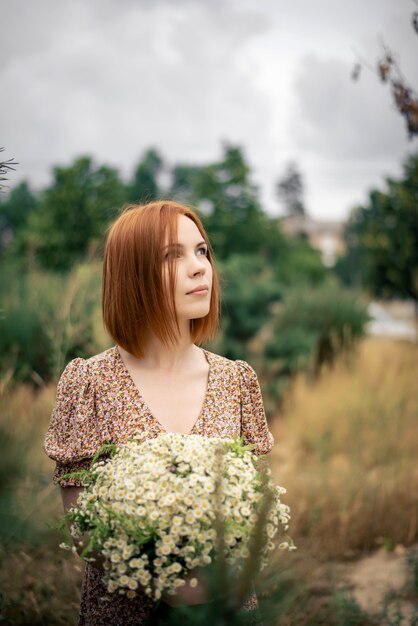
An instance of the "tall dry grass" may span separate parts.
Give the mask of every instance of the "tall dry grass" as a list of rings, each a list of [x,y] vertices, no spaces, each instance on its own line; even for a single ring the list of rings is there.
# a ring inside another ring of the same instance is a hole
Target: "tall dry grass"
[[[297,377],[272,428],[277,443],[271,455],[272,466],[279,482],[288,488],[287,501],[292,511],[291,532],[296,542],[309,547],[310,552],[334,557],[351,555],[372,549],[383,543],[389,547],[398,543],[409,545],[418,539],[418,465],[416,461],[418,445],[418,345],[375,338],[367,338],[359,346],[359,350],[348,360],[341,358],[312,385],[303,375]]]
[[[64,556],[58,548],[61,536],[47,526],[62,514],[62,507],[57,489],[50,483],[53,464],[43,453],[42,447],[44,434],[55,398],[55,388],[51,385],[36,393],[32,386],[21,384],[11,392],[6,384],[1,394],[0,439],[3,443],[0,460],[0,475],[5,478],[0,486],[0,519],[6,523],[0,525],[0,591],[3,607],[0,612],[5,624],[22,625],[65,625],[75,622],[78,611],[82,564],[74,555]]]
[[[278,482],[288,489],[285,500],[291,507],[292,518],[289,530],[300,550],[287,555],[281,551],[277,555],[277,567],[296,572],[300,562],[310,569],[296,574],[285,594],[298,593],[300,580],[316,578],[321,575],[317,557],[343,557],[376,547],[379,542],[409,544],[417,540],[418,470],[416,462],[418,398],[416,379],[418,348],[414,345],[366,338],[349,362],[340,359],[313,384],[298,376],[286,398],[283,409],[271,426],[277,442],[269,458]],[[0,501],[0,517],[6,513],[2,506],[7,506],[8,526],[0,535],[0,591],[3,595],[5,624],[70,624],[76,619],[82,571],[79,558],[57,549],[62,537],[45,525],[61,514],[59,491],[50,484],[53,464],[43,453],[42,445],[55,397],[55,385],[48,385],[35,392],[31,386],[19,385],[12,391],[5,383],[1,399],[0,430],[6,443],[0,458],[0,465],[10,477],[6,490],[10,497]],[[334,608],[317,606],[318,600],[307,590],[301,600],[283,610],[280,624],[334,624]]]

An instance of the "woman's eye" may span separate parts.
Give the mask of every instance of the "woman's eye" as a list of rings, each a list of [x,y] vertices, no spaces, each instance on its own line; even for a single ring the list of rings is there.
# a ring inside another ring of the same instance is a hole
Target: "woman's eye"
[[[172,252],[168,252],[164,255],[164,259],[167,260],[169,257],[180,258],[181,254],[181,252],[177,252],[173,251]],[[208,252],[208,249],[205,247],[200,247],[202,248],[198,248],[198,252],[203,253],[203,256],[207,256]]]
[[[180,253],[178,252],[170,252],[165,254],[164,259],[168,259],[170,257],[179,257],[180,255]]]

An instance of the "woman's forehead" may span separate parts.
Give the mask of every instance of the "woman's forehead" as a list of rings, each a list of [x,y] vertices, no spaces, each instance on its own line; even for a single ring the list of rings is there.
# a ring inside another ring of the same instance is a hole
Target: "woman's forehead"
[[[179,215],[177,221],[177,238],[173,232],[174,237],[174,241],[180,245],[189,245],[194,243],[196,245],[202,241],[203,239],[202,235],[193,220],[188,217],[183,215]],[[165,243],[169,243],[169,234],[170,233],[166,232]]]

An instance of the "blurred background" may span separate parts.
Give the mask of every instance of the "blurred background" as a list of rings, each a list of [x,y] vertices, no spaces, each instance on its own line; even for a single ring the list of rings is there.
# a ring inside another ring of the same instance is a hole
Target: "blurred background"
[[[104,0],[100,2],[15,0],[1,5],[0,198],[0,620],[7,624],[69,624],[77,617],[82,561],[57,549],[61,537],[46,525],[62,514],[59,493],[51,484],[52,463],[42,452],[43,439],[54,403],[57,379],[70,358],[91,356],[113,345],[101,323],[101,262],[105,230],[124,204],[169,197],[195,206],[210,236],[222,282],[222,323],[218,337],[205,347],[229,358],[248,360],[257,371],[275,444],[269,458],[278,482],[287,488],[286,502],[292,509],[290,532],[299,550],[273,556],[271,571],[284,571],[283,587],[273,623],[281,625],[381,625],[418,624],[418,470],[417,466],[418,362],[418,7],[413,1],[374,0],[364,3],[296,0],[292,3],[246,0]]]

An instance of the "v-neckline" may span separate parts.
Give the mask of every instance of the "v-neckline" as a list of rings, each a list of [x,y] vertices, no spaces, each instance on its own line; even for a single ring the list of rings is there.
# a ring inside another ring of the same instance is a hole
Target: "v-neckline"
[[[212,383],[213,369],[211,360],[208,351],[203,348],[201,348],[209,365],[208,376],[207,380],[206,391],[200,412],[193,424],[191,429],[186,433],[181,433],[174,431],[167,431],[166,429],[151,411],[144,399],[138,387],[134,381],[124,362],[117,345],[115,345],[114,348],[117,360],[119,362],[122,373],[126,379],[134,394],[139,400],[148,416],[152,419],[159,429],[164,434],[180,434],[191,435],[198,426],[204,414],[207,405]]]

